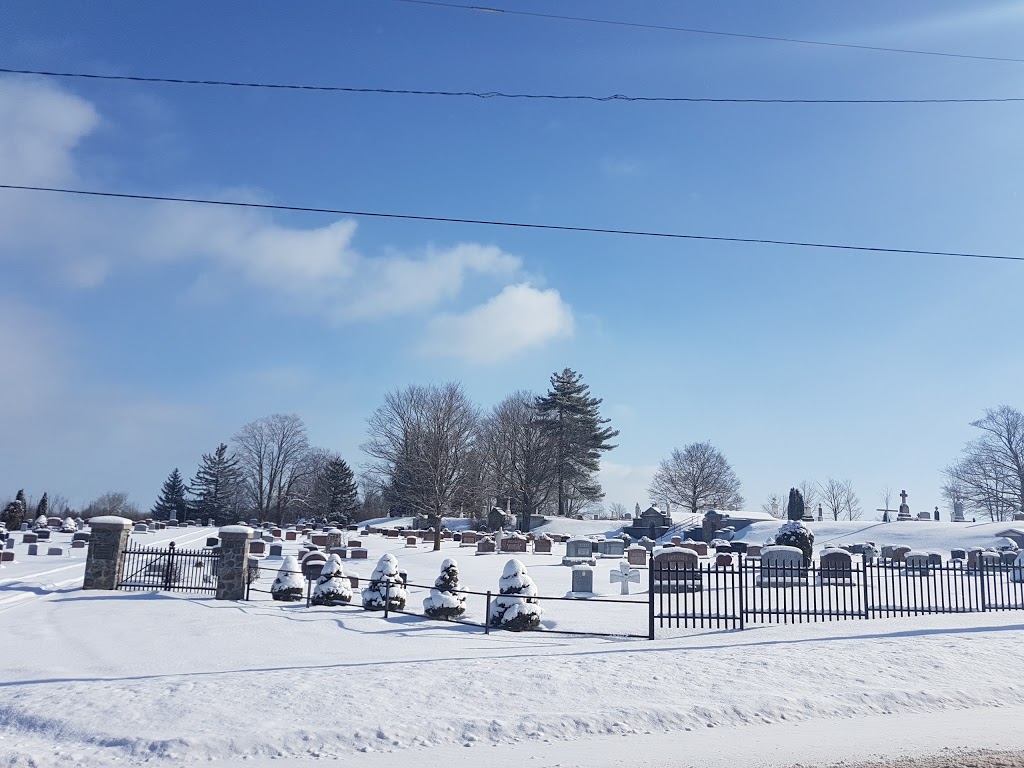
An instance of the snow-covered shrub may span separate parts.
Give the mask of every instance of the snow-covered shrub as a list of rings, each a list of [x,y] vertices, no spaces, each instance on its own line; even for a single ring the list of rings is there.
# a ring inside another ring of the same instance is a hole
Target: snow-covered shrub
[[[66,533],[73,533],[77,531],[77,526],[74,520],[69,516],[63,520],[61,532]]]
[[[404,585],[400,578],[398,568],[398,562],[394,555],[387,553],[381,557],[373,572],[367,588],[362,590],[362,599],[363,607],[368,610],[383,610],[386,604],[390,610],[401,610],[405,608],[407,595]]]
[[[44,529],[48,529],[48,521],[47,517],[43,515],[39,515],[34,521],[34,528],[38,530]]]
[[[281,568],[271,587],[271,593],[274,600],[285,601],[298,601],[302,599],[305,586],[304,579],[297,558],[293,556],[288,556],[284,560]]]
[[[311,601],[312,605],[325,605],[330,606],[347,604],[353,599],[349,581],[345,574],[340,556],[336,554],[331,554],[325,563],[312,593]]]
[[[795,547],[801,550],[804,556],[804,564],[809,565],[812,559],[814,538],[813,532],[797,520],[788,522],[780,527],[775,537],[774,544],[779,545]]]
[[[489,619],[491,626],[517,631],[533,629],[539,626],[542,610],[536,602],[537,588],[527,573],[525,566],[518,560],[514,559],[507,562],[499,582],[499,595],[492,601]]]
[[[457,618],[465,612],[466,595],[459,593],[459,576],[457,562],[453,559],[445,559],[441,565],[441,573],[435,581],[435,585],[430,594],[423,602],[425,614],[431,618],[447,620]]]

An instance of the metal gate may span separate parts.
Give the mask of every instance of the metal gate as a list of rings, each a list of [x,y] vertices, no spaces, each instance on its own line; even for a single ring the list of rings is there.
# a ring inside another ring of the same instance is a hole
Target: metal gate
[[[167,548],[149,547],[129,544],[123,552],[124,556],[122,575],[116,586],[121,590],[158,590],[193,593],[216,593],[221,552],[209,549],[186,550],[177,548],[172,541]]]

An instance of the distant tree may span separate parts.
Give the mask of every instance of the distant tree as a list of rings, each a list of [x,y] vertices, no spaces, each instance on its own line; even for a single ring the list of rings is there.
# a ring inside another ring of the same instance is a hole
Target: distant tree
[[[305,425],[299,416],[292,414],[274,414],[243,426],[233,439],[251,505],[257,517],[283,524],[287,515],[294,513],[297,492],[313,470],[308,460],[309,446]]]
[[[82,518],[88,520],[94,517],[111,515],[124,517],[133,520],[141,520],[143,516],[138,507],[129,501],[128,493],[120,492],[108,492],[101,495],[88,504],[82,512]]]
[[[331,455],[316,474],[313,484],[311,509],[319,516],[345,524],[351,523],[359,507],[358,488],[355,481],[353,472],[345,460],[336,455]]]
[[[193,507],[198,517],[202,519],[213,518],[218,526],[232,523],[241,516],[243,485],[242,475],[237,456],[228,453],[228,446],[221,442],[212,454],[203,454],[195,476],[191,484],[190,491],[194,498]]]
[[[151,512],[152,516],[155,520],[166,520],[175,519],[183,521],[189,517],[190,507],[187,498],[188,490],[177,467],[175,468],[165,481],[162,487],[161,492]]]
[[[49,510],[49,500],[48,493],[44,492],[36,508],[36,514],[45,518],[48,518]]]
[[[653,477],[648,492],[651,499],[663,499],[674,505],[683,506],[691,515],[708,509],[729,510],[741,509],[745,502],[740,492],[740,482],[723,454],[708,441],[688,444],[683,450],[674,449],[669,459],[663,460]]]
[[[782,497],[778,494],[773,494],[769,495],[765,501],[761,505],[761,511],[771,515],[774,517],[781,517],[783,512],[783,506]]]
[[[520,529],[528,532],[531,515],[540,513],[557,494],[558,457],[554,432],[548,428],[541,416],[536,397],[525,391],[519,391],[503,399],[482,422],[480,434],[479,449],[484,486],[489,496],[498,500],[507,499],[511,501],[511,512],[521,520]]]
[[[859,498],[852,488],[850,479],[838,480],[829,477],[824,485],[819,485],[822,495],[823,503],[832,515],[834,520],[838,520],[843,517],[848,520],[858,520],[862,514]]]
[[[560,373],[551,374],[549,393],[535,401],[542,428],[552,441],[555,455],[555,478],[558,515],[564,516],[590,502],[599,501],[604,495],[596,476],[600,466],[600,458],[603,453],[616,448],[609,441],[620,433],[605,426],[610,420],[601,418],[599,410],[602,400],[590,396],[589,385],[583,383],[581,374],[565,367]]]
[[[27,500],[24,489],[19,489],[16,495],[16,501],[20,502],[23,511],[25,516],[28,517],[32,511]]]
[[[3,513],[3,521],[8,530],[14,531],[19,529],[26,516],[26,512],[23,504],[20,500],[16,499],[7,504],[4,508]]]
[[[882,516],[881,520],[884,522],[889,522],[889,513],[888,511],[891,507],[892,501],[894,496],[894,492],[890,486],[886,485],[879,494],[879,498],[883,505],[882,510]]]
[[[789,494],[787,506],[787,518],[791,521],[800,521],[803,517],[805,513],[805,505],[803,496],[800,490],[796,488],[791,488]]]
[[[370,469],[394,505],[408,513],[426,515],[437,532],[441,531],[443,516],[452,514],[470,486],[477,481],[475,447],[480,413],[458,383],[449,382],[442,385],[419,386],[415,385],[388,393],[383,404],[368,418],[368,440],[361,447],[372,459]],[[434,542],[435,551],[440,550],[441,538],[438,534]]]
[[[629,509],[623,504],[619,502],[612,502],[609,506],[608,510],[610,519],[617,520],[621,520],[625,519]]]
[[[1013,513],[1024,511],[1024,413],[1007,405],[1002,405],[994,409],[986,409],[984,418],[970,424],[982,431],[982,435],[966,444],[959,460],[944,469],[945,485],[953,487],[966,506],[994,521],[1012,520]]]

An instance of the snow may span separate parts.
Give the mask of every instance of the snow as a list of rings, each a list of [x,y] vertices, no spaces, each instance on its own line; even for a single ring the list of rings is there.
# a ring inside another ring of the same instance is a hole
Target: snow
[[[1024,649],[1024,613],[1004,612],[764,626],[744,631],[660,631],[657,641],[504,632],[366,611],[359,606],[306,608],[303,603],[272,602],[267,594],[243,603],[164,593],[81,592],[82,550],[66,558],[26,557],[19,541],[17,561],[0,572],[0,765],[53,767],[147,765],[151,768],[205,765],[293,768],[327,763],[373,768],[503,766],[634,768],[637,764],[764,767],[820,764],[955,747],[1024,749],[1024,694],[1012,672]],[[880,535],[863,532],[867,523],[809,524],[821,539],[905,544],[921,550],[993,545],[1001,525],[892,523]],[[593,600],[544,603],[543,628],[645,630],[647,605],[602,605],[600,593]],[[441,552],[401,550],[401,541],[371,535],[363,540],[374,557],[398,551],[412,583],[431,585],[443,562],[460,550],[446,541]],[[540,596],[565,594],[571,572],[541,556],[519,555]],[[466,589],[491,590],[507,564],[497,558],[469,558],[459,570]],[[150,533],[146,544],[200,540],[216,530],[198,528]],[[606,585],[617,560],[596,566],[595,589],[618,598],[619,587]],[[466,619],[482,622],[485,597],[471,595]],[[345,570],[365,576],[371,564],[348,561]],[[74,653],[61,652],[61,638],[74,638]],[[430,591],[409,587],[421,599]]]
[[[233,534],[243,534],[247,536],[251,535],[253,530],[250,526],[242,525],[230,525],[218,529],[220,533]]]
[[[108,515],[104,516],[99,516],[91,518],[87,523],[91,526],[96,524],[112,526],[132,527],[132,522],[130,519],[113,515]]]

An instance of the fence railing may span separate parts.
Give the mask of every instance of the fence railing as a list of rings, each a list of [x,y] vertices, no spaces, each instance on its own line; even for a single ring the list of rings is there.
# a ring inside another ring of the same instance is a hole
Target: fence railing
[[[178,549],[172,541],[168,547],[142,546],[129,544],[124,550],[124,562],[121,577],[116,586],[121,590],[157,590],[184,592],[216,592],[220,553],[208,549],[192,550]]]
[[[978,558],[975,562],[955,561],[943,563],[853,562],[846,567],[827,564],[771,564],[740,556],[731,564],[721,565],[702,562],[693,565],[652,563],[649,573],[649,636],[653,637],[655,628],[719,628],[742,629],[751,624],[796,623],[1003,610],[1024,610],[1024,566]]]

